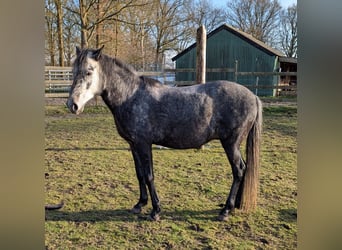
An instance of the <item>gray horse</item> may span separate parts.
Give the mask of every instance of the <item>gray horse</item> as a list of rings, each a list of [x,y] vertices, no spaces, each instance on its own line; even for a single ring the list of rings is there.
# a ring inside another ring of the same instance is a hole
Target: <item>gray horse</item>
[[[72,113],[79,114],[83,111],[85,104],[95,96],[100,95],[112,113],[118,132],[129,144],[132,152],[140,190],[140,198],[131,211],[139,214],[148,201],[148,188],[153,208],[149,219],[158,220],[161,211],[160,203],[154,183],[152,155],[152,144],[178,149],[199,148],[210,140],[217,139],[221,142],[230,163],[233,175],[233,182],[225,205],[218,216],[219,220],[225,220],[235,207],[248,211],[255,208],[257,195],[260,139],[262,120],[262,107],[260,99],[246,88],[236,83],[225,81],[220,81],[180,88],[166,86],[155,80],[138,75],[130,66],[126,65],[119,60],[106,55],[101,52],[103,48],[82,50],[76,47],[77,57],[73,65],[73,83],[71,87],[67,105]],[[240,144],[246,137],[246,163],[242,157],[240,151]]]

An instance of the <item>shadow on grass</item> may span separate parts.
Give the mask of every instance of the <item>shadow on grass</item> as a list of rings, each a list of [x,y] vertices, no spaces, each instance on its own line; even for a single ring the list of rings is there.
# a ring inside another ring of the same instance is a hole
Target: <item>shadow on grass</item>
[[[113,150],[122,151],[130,151],[132,150],[128,147],[72,147],[68,148],[46,148],[45,151],[53,151],[57,152],[70,151],[115,151]],[[166,150],[173,150],[178,151],[182,149],[176,149],[164,147],[163,146],[153,145],[152,148],[153,151]],[[209,149],[213,149],[222,148],[222,146],[215,146],[207,144],[205,144],[204,147]],[[199,150],[197,149],[192,149],[195,150]]]
[[[56,211],[46,211],[45,216],[45,221],[58,221],[81,222],[90,222],[113,221],[132,222],[148,220],[148,213],[142,213],[138,215],[130,213],[130,210],[120,209],[115,210],[94,210],[74,212]],[[217,220],[219,209],[215,209],[211,210],[206,210],[198,211],[188,210],[166,211],[162,211],[160,216],[162,221],[163,220],[184,221],[190,218],[200,220]]]
[[[113,148],[97,147],[91,147],[83,148],[79,147],[75,147],[73,148],[47,148],[44,150],[49,151],[54,151],[58,152],[65,151],[112,151],[116,150],[121,151],[119,150],[125,151],[129,151],[131,150],[127,147],[126,149],[125,147],[119,148]]]
[[[281,209],[279,212],[279,220],[287,222],[296,222],[297,220],[297,209],[293,208],[289,209]]]

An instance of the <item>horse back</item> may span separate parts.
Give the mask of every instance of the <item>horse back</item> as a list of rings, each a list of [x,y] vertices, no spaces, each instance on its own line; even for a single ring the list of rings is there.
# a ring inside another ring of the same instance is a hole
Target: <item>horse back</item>
[[[183,148],[199,147],[208,141],[225,137],[234,136],[234,133],[242,133],[250,127],[256,116],[257,111],[256,104],[256,97],[251,91],[244,87],[235,83],[224,81],[219,81],[187,87],[162,89],[159,98],[149,116],[154,125],[151,127],[159,127],[159,129],[154,129],[157,143],[172,147]]]
[[[174,148],[196,148],[213,139],[218,139],[224,135],[229,136],[235,129],[245,125],[245,121],[249,119],[254,115],[255,97],[249,90],[242,86],[234,83],[223,81],[214,82],[186,87],[166,87],[155,82],[151,81],[148,85],[144,86],[125,104],[125,108],[120,112],[117,124],[121,131],[121,135],[126,139],[131,140],[141,139],[156,144]]]

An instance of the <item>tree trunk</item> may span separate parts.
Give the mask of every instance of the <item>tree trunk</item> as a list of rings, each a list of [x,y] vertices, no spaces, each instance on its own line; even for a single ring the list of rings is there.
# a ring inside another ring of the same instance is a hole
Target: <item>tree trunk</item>
[[[118,22],[116,21],[114,22],[115,26],[115,57],[119,56],[118,55]]]
[[[160,56],[162,52],[161,51],[161,45],[160,41],[157,40],[155,54],[155,61],[156,71],[158,67],[158,66],[160,63]]]
[[[82,49],[88,47],[88,39],[87,22],[87,13],[85,9],[84,0],[79,0],[80,15],[81,25],[81,47]]]
[[[67,30],[66,44],[65,49],[66,47],[66,65],[69,66],[71,65],[71,50],[72,52],[71,44],[71,40],[72,34],[70,28],[68,29]]]
[[[63,33],[63,13],[61,0],[54,0],[57,12],[57,35],[59,55],[59,65],[62,67],[64,67],[64,52]]]
[[[96,43],[95,47],[98,48],[99,48],[101,44],[102,28],[103,24],[104,23],[100,22],[96,25]],[[101,1],[102,0],[98,0],[97,3],[97,8],[96,6],[97,12],[97,22],[103,15],[103,7]]]
[[[55,66],[55,53],[54,38],[52,28],[51,26],[51,29],[49,33],[49,42],[48,40],[49,47],[50,63],[51,66]]]
[[[144,51],[145,47],[144,44],[145,34],[144,25],[140,22],[141,35],[140,42],[141,55],[142,59],[142,71],[146,70],[145,69],[145,49]]]

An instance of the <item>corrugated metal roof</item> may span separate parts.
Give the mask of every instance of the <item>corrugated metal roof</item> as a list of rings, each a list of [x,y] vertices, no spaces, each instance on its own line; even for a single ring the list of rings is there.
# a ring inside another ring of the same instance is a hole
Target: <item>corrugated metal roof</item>
[[[223,30],[225,30],[234,34],[238,36],[251,44],[256,47],[264,51],[269,54],[275,55],[280,57],[284,57],[285,56],[282,52],[271,47],[267,45],[263,42],[255,38],[251,35],[246,33],[231,26],[226,24],[223,24],[216,29],[211,32],[207,35],[207,39],[208,39],[213,35]],[[196,43],[194,43],[186,49],[171,59],[174,61],[186,53],[190,50],[196,47]]]

